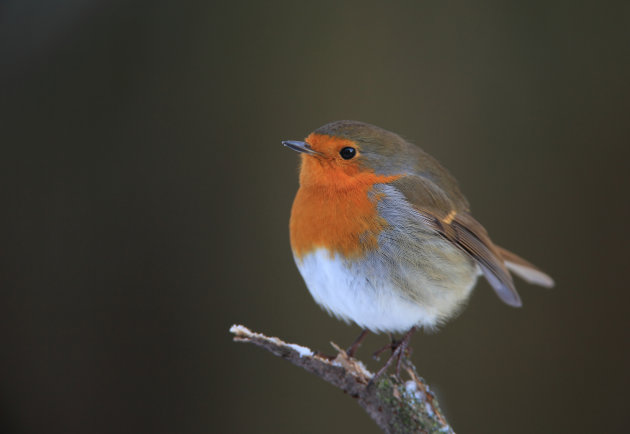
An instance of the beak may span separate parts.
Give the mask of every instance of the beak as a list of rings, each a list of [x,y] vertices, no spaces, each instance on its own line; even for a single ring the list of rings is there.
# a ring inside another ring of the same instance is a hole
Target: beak
[[[287,140],[289,141],[283,141],[282,144],[287,147],[293,150],[298,152],[303,153],[310,155],[322,155],[318,152],[313,150],[307,142]]]

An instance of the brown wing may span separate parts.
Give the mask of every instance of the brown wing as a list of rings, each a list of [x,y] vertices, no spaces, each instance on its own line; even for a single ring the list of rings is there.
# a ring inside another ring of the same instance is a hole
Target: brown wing
[[[392,183],[419,213],[424,223],[466,253],[477,262],[484,275],[501,300],[509,305],[517,307],[522,305],[521,300],[515,289],[514,284],[499,250],[492,242],[483,226],[474,219],[468,212],[465,202],[451,199],[449,195],[428,179],[416,176],[407,176]]]

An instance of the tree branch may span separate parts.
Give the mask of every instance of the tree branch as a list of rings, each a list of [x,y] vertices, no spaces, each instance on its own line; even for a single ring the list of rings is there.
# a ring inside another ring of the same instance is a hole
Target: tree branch
[[[234,334],[234,341],[252,343],[312,373],[339,388],[357,400],[379,427],[386,433],[454,433],[442,414],[435,397],[423,379],[417,375],[415,368],[411,362],[406,360],[405,367],[410,379],[404,382],[392,376],[384,375],[371,384],[372,375],[358,359],[347,356],[346,352],[331,342],[331,344],[337,351],[336,357],[325,356],[300,345],[287,343],[276,337],[270,337],[254,332],[241,325],[233,325],[229,331]]]

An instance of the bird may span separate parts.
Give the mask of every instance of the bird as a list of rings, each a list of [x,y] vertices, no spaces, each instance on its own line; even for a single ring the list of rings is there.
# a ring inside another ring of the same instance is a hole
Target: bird
[[[393,353],[377,375],[381,374],[397,356],[399,371],[401,357],[408,348],[410,336],[418,329],[434,330],[459,313],[469,298],[479,276],[483,275],[499,298],[507,305],[517,307],[522,305],[510,272],[529,283],[545,287],[553,287],[553,279],[531,263],[493,243],[486,230],[471,214],[469,203],[452,175],[434,158],[397,134],[364,122],[340,120],[322,126],[311,133],[303,141],[285,140],[283,145],[301,154],[299,185],[291,210],[289,225],[291,248],[296,265],[311,295],[318,304],[335,317],[357,325],[364,330],[346,352],[352,357],[367,333],[404,333],[403,338],[388,345]]]

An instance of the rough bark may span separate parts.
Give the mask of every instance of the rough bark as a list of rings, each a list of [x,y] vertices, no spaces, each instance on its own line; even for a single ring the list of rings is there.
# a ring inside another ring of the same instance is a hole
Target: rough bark
[[[444,417],[433,394],[423,379],[417,375],[415,368],[409,360],[405,359],[404,369],[410,378],[406,382],[391,375],[383,375],[375,381],[371,381],[374,374],[367,370],[361,361],[347,355],[345,351],[331,343],[338,353],[335,357],[321,355],[299,345],[287,343],[276,337],[269,337],[262,334],[253,332],[246,327],[234,324],[229,331],[234,334],[234,341],[252,343],[312,373],[342,390],[356,399],[378,426],[386,433],[454,433]]]

